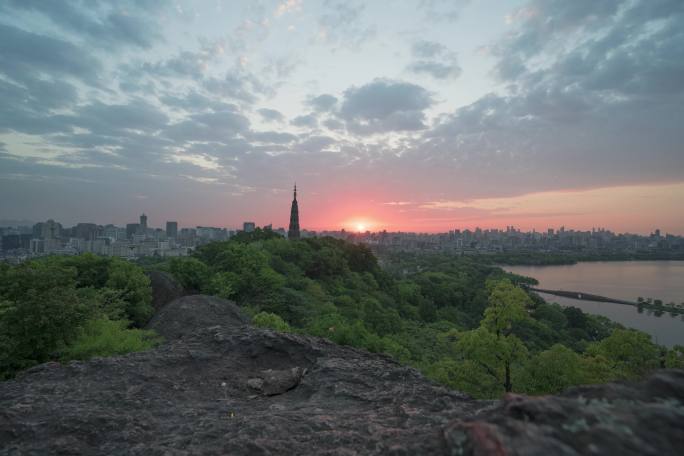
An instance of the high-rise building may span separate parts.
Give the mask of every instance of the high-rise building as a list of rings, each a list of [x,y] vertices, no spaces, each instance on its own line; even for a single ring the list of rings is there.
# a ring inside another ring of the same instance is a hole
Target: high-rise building
[[[132,223],[126,225],[126,235],[127,239],[131,239],[140,229],[140,225],[138,224]]]
[[[172,238],[177,238],[178,230],[178,225],[176,221],[167,221],[166,224],[166,233],[167,237]]]
[[[140,217],[140,221],[139,226],[140,224],[140,230],[142,234],[145,234],[147,230],[147,216],[143,213]]]
[[[52,239],[59,238],[61,234],[62,229],[62,225],[55,221],[50,219],[45,222],[40,222],[33,226],[33,231],[34,237],[45,239]]]
[[[243,225],[243,231],[246,232],[252,232],[254,231],[256,226],[254,222],[244,222]]]
[[[291,210],[289,227],[288,232],[288,239],[300,239],[300,231],[299,218],[297,196],[297,189],[295,183],[294,188],[294,193],[293,200],[291,206]]]
[[[98,227],[95,223],[78,223],[73,230],[73,236],[76,238],[88,240],[92,240],[97,237]]]

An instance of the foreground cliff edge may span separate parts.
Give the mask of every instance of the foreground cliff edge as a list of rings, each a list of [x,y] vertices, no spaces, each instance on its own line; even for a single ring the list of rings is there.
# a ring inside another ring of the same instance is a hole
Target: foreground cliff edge
[[[585,454],[655,455],[678,454],[684,446],[684,371],[659,371],[641,384],[614,384],[574,388],[559,396],[529,397],[510,395],[501,401],[475,401],[460,393],[433,384],[412,368],[404,367],[384,356],[334,344],[324,339],[272,332],[251,326],[232,303],[217,298],[198,295],[179,298],[162,308],[149,324],[166,338],[166,343],[151,351],[64,365],[49,362],[29,370],[14,380],[0,383],[0,454],[229,454],[233,455],[284,454],[499,454],[549,454],[560,455]]]

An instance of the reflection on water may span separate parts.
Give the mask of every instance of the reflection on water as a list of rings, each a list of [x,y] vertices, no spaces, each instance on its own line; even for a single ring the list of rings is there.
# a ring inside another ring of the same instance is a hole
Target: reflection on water
[[[542,288],[584,292],[613,298],[636,301],[637,297],[660,299],[666,303],[672,302],[679,303],[684,302],[684,261],[635,261],[631,262],[596,262],[557,266],[505,266],[506,270],[518,274],[536,278]],[[679,344],[684,346],[684,317],[666,312],[658,315],[653,311],[644,308],[640,313],[638,308],[619,304],[576,300],[539,293],[549,302],[556,302],[564,306],[576,306],[587,312],[605,316],[626,326],[639,329],[650,334],[658,343],[669,346]]]

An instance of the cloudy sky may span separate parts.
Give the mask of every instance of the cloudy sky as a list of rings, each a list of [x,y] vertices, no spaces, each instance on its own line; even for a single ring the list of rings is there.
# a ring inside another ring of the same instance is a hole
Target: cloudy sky
[[[80,221],[125,224],[146,211],[153,226],[175,219],[183,226],[207,225],[235,227],[245,220],[286,227],[293,182],[298,182],[302,226],[313,229],[353,227],[362,222],[373,229],[434,231],[481,226],[534,228],[603,226],[621,231],[648,232],[655,228],[684,235],[684,2],[680,0],[485,0],[347,1],[330,0],[84,1],[0,0],[0,219],[58,220],[67,225]]]

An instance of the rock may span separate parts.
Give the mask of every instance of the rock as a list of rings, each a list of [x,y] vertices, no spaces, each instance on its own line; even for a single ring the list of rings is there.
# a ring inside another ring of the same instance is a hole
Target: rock
[[[510,395],[501,401],[478,401],[432,383],[415,370],[401,365],[384,356],[334,344],[324,339],[279,333],[250,326],[229,301],[202,296],[187,296],[174,301],[163,308],[150,325],[166,335],[168,342],[150,351],[65,365],[43,365],[27,371],[17,379],[0,383],[0,455],[31,454],[193,455],[197,454],[266,455],[309,454],[346,455],[438,455],[443,454],[578,455],[583,454],[656,455],[678,454],[684,446],[681,424],[684,420],[684,371],[663,370],[641,383],[575,388],[559,396],[531,397]]]
[[[172,275],[161,271],[151,271],[147,274],[149,278],[152,291],[152,305],[156,312],[158,311],[164,306],[172,301],[185,295],[186,293],[182,286],[174,279]]]
[[[247,385],[251,388],[259,391],[268,396],[280,394],[284,393],[297,386],[307,370],[300,367],[292,367],[294,368],[283,370],[266,370],[261,372],[261,377],[256,378],[252,378],[247,381]]]
[[[467,418],[453,421],[444,430],[444,438],[451,453],[469,455],[489,454],[560,455],[608,454],[625,455],[680,455],[684,444],[684,434],[681,424],[684,420],[684,370],[663,370],[656,373],[644,382],[635,384],[619,383],[572,388],[558,396],[527,397],[520,395],[508,395],[497,406]]]
[[[252,378],[248,379],[247,384],[250,388],[260,391],[262,391],[264,382],[262,378]]]
[[[147,328],[155,330],[167,340],[177,339],[203,328],[214,326],[233,327],[247,324],[248,320],[241,312],[239,308],[235,303],[215,297],[202,295],[193,295],[179,298],[164,306],[148,323]]]

